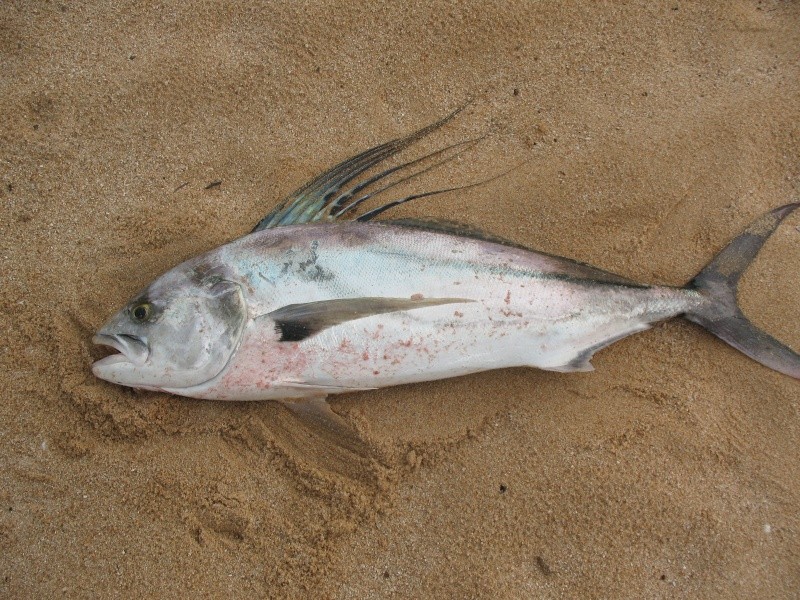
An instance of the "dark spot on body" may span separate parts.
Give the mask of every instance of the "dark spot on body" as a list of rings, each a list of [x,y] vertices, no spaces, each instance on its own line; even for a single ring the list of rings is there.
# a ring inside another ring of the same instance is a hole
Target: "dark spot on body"
[[[334,274],[330,271],[317,264],[318,258],[317,250],[319,245],[319,240],[312,240],[310,250],[310,257],[303,261],[297,263],[297,271],[304,278],[311,281],[328,281],[334,278]]]
[[[209,190],[221,186],[222,182],[222,180],[216,180],[211,182],[204,187],[205,190]]]
[[[311,271],[307,273],[307,279],[314,281],[328,281],[334,278],[334,276],[332,272],[324,270],[323,268],[316,264]]]
[[[315,239],[311,246],[311,256],[306,260],[298,263],[298,269],[301,271],[306,271],[307,269],[315,264],[318,258],[316,251],[318,243]]]
[[[501,494],[506,492],[507,491],[507,487],[505,484],[501,484],[500,483],[499,490]]]
[[[383,577],[386,579],[388,579],[390,576],[390,574],[388,570],[385,570],[383,573]]]

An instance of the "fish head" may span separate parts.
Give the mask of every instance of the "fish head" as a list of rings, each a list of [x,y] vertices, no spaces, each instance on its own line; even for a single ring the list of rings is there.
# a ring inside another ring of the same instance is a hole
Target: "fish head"
[[[222,372],[237,349],[246,322],[247,312],[241,286],[219,274],[189,266],[176,268],[162,276],[131,300],[100,329],[92,340],[96,344],[110,347],[118,352],[93,363],[92,370],[97,377],[121,385],[146,389],[175,391],[206,383]]]

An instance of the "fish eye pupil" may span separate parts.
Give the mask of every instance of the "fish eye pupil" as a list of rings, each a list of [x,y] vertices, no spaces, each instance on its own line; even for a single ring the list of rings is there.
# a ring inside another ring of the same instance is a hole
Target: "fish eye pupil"
[[[134,318],[139,321],[143,321],[147,319],[150,314],[150,309],[148,304],[142,304],[135,307],[132,312]]]

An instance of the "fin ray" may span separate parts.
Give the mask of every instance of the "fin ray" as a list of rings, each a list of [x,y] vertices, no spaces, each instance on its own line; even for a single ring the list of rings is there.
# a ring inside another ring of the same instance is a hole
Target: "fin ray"
[[[351,211],[364,202],[383,193],[400,184],[409,181],[451,161],[476,144],[480,138],[453,144],[420,158],[386,170],[358,185],[342,195],[330,205],[330,209],[325,209],[332,218],[337,219]],[[361,190],[393,173],[407,168],[461,146],[469,146],[427,167],[396,180],[379,189],[364,195],[342,208],[341,205]]]
[[[335,198],[342,187],[370,168],[391,157],[449,122],[468,105],[463,105],[442,119],[415,132],[369,149],[336,165],[321,175],[312,180],[291,194],[281,202],[253,228],[252,232],[278,226],[307,223],[314,221],[316,216]]]
[[[469,184],[409,195],[403,198],[388,203],[371,210],[354,219],[357,221],[362,222],[371,220],[375,217],[387,210],[415,199],[456,191],[461,191],[488,184],[506,175],[517,167],[512,168],[486,179]]]

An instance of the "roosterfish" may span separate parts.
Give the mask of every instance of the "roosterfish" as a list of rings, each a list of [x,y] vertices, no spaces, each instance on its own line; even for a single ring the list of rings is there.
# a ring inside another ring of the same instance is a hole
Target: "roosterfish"
[[[96,377],[124,386],[210,400],[274,400],[283,402],[297,414],[342,423],[324,399],[329,395],[453,377],[493,369],[522,366],[561,372],[591,372],[591,358],[598,350],[661,321],[678,316],[693,321],[764,366],[800,379],[800,355],[751,323],[737,305],[737,282],[772,232],[800,203],[788,204],[764,214],[724,248],[696,277],[683,287],[639,283],[574,260],[540,252],[458,224],[413,219],[372,220],[384,211],[410,200],[471,187],[478,184],[408,195],[351,218],[366,201],[455,157],[477,140],[462,142],[369,176],[369,171],[451,120],[456,113],[405,137],[376,146],[333,167],[283,200],[248,234],[172,268],[138,293],[98,331],[92,342],[112,348],[116,352],[92,364]]]

